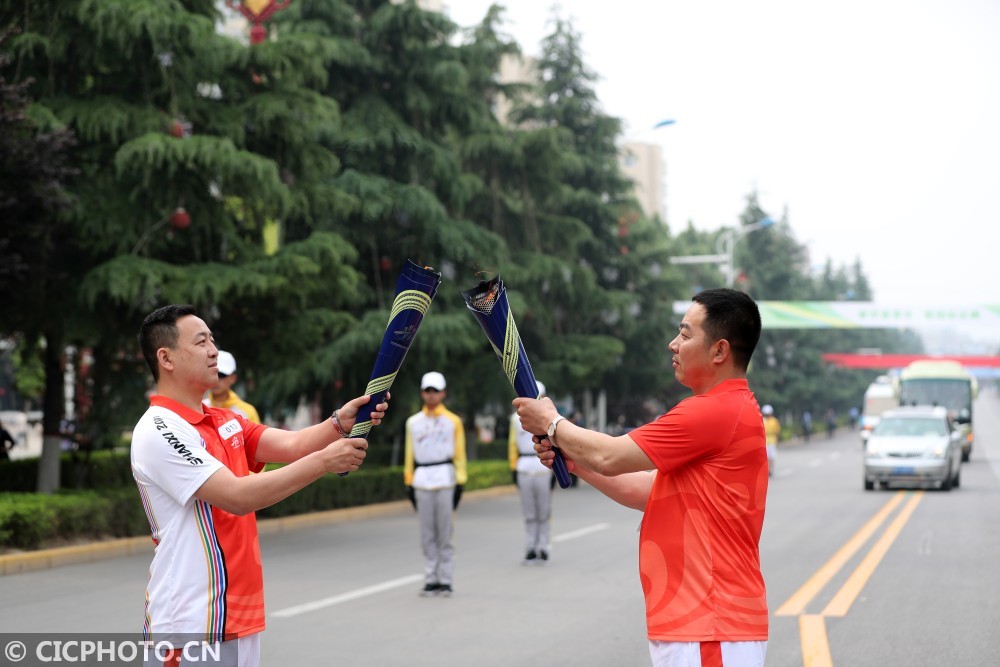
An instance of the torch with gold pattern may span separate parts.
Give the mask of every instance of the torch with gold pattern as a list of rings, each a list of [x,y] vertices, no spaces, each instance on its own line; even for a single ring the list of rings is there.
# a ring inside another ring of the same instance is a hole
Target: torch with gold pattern
[[[504,372],[519,397],[538,398],[538,389],[531,365],[521,340],[509,305],[504,285],[498,276],[488,281],[482,281],[474,288],[461,292],[466,304],[481,326],[501,362]],[[556,447],[553,468],[560,488],[568,488],[571,484],[571,478],[561,453]]]
[[[391,387],[421,323],[428,310],[441,282],[441,274],[428,267],[422,267],[409,260],[397,279],[396,292],[389,318],[365,393],[371,396],[371,400],[360,408],[349,437],[367,438],[372,426],[370,415],[375,406],[381,403]]]

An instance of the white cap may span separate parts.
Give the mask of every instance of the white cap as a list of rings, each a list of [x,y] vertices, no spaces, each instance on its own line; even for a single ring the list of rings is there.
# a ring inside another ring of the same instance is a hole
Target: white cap
[[[217,369],[219,374],[230,375],[236,372],[236,361],[232,354],[225,351],[219,350],[217,360]]]
[[[420,383],[421,390],[432,388],[442,390],[446,389],[446,382],[444,376],[438,372],[433,371],[424,374]]]
[[[539,397],[546,395],[546,389],[544,384],[540,381],[536,380],[536,384]]]
[[[773,407],[769,404],[767,404],[763,406],[762,410],[762,414],[767,415],[773,415],[774,409],[773,411]]]

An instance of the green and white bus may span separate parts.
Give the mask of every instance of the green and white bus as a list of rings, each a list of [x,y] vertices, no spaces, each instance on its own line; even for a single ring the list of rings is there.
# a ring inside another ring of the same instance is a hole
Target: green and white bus
[[[973,404],[978,392],[977,380],[958,362],[943,360],[922,360],[913,362],[902,371],[899,377],[899,405],[924,405],[945,407],[962,434],[962,460],[968,462],[974,442],[973,413]]]

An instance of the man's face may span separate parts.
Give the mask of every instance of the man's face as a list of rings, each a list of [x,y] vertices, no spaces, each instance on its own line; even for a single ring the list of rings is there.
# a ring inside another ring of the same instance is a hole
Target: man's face
[[[173,373],[180,382],[199,386],[202,391],[213,388],[219,381],[217,367],[218,349],[215,344],[210,330],[203,320],[193,315],[188,315],[177,320],[178,338],[176,347],[169,351],[169,357],[174,366]]]
[[[424,405],[431,409],[435,408],[441,404],[445,398],[447,393],[446,390],[439,390],[435,388],[426,388],[421,390],[421,397]]]
[[[704,307],[696,302],[689,308],[681,322],[677,336],[669,343],[669,349],[673,353],[672,362],[676,379],[682,384],[698,393],[714,376],[714,367],[713,360],[717,346],[714,342],[710,342],[703,328],[705,313]]]

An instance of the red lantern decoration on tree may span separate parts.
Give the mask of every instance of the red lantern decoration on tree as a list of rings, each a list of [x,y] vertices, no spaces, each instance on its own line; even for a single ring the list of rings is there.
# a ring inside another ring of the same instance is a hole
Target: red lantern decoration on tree
[[[267,29],[261,24],[276,12],[287,7],[291,0],[226,0],[226,4],[230,8],[238,11],[252,24],[250,30],[250,44],[258,44],[264,41],[267,35]]]
[[[172,229],[180,231],[188,228],[190,224],[191,220],[190,214],[183,207],[179,207],[174,210],[170,217],[170,224]]]
[[[181,117],[174,118],[169,121],[167,131],[170,136],[180,139],[191,136],[193,128],[192,123],[188,121],[181,116]]]

